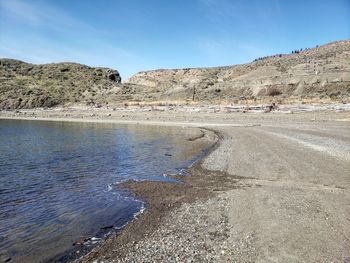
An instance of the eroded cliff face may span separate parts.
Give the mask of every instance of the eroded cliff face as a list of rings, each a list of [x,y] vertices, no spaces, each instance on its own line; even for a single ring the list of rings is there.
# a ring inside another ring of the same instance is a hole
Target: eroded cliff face
[[[114,99],[121,88],[121,78],[118,71],[107,68],[95,68],[80,64],[74,63],[61,63],[37,65],[11,59],[0,59],[0,109],[34,108],[39,107],[49,107],[71,103],[105,103]]]
[[[207,101],[241,98],[258,98],[266,96],[289,96],[294,95],[298,96],[319,97],[331,96],[339,98],[350,96],[350,40],[331,43],[317,48],[305,50],[297,54],[281,55],[272,56],[252,63],[226,67],[158,70],[141,72],[128,79],[125,84],[134,91],[134,97],[140,99],[153,100],[192,99],[195,92],[195,99]]]

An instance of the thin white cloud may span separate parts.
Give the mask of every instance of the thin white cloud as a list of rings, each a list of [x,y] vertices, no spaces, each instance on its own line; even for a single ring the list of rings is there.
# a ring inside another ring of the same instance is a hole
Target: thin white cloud
[[[108,38],[108,34],[99,28],[95,28],[87,22],[83,21],[72,15],[66,10],[54,5],[43,2],[39,2],[18,0],[0,0],[0,22],[2,29],[0,33],[0,57],[5,57],[18,59],[33,63],[39,64],[55,62],[76,62],[93,66],[104,66],[113,68],[119,70],[122,74],[124,78],[130,76],[136,70],[144,65],[139,56],[135,55],[127,49],[111,44],[115,41]],[[55,32],[56,38],[53,38],[45,32]]]
[[[82,45],[81,44],[73,45],[63,45],[41,37],[34,37],[27,35],[21,40],[26,43],[23,46],[22,42],[17,41],[16,37],[9,36],[1,37],[0,40],[0,57],[17,59],[36,64],[41,64],[57,62],[75,62],[85,64],[90,66],[109,67],[118,70],[124,79],[125,79],[140,70],[146,68],[146,64],[141,57],[135,55],[129,51],[101,40],[89,41]]]
[[[84,22],[77,19],[66,11],[56,6],[43,3],[31,2],[20,0],[0,0],[0,6],[2,15],[7,17],[15,21],[18,21],[24,23],[28,23],[33,26],[49,28],[56,31],[75,30],[81,29],[82,30],[86,30],[95,31],[95,29],[87,23]]]
[[[271,54],[271,55],[273,54],[272,51],[266,48],[252,44],[253,43],[244,43],[246,44],[242,44],[238,45],[238,49],[239,51],[244,53],[247,57],[254,58],[262,57]]]
[[[238,63],[245,63],[249,62],[258,57],[265,56],[269,54],[273,54],[273,50],[265,46],[249,41],[244,41],[236,39],[220,38],[212,39],[214,38],[201,38],[196,41],[194,45],[199,50],[209,63],[216,65],[230,65]]]
[[[210,39],[203,39],[197,42],[197,44],[199,49],[208,56],[213,57],[218,57],[223,55],[225,49],[225,43],[221,41]]]
[[[249,6],[249,4],[240,1],[218,0],[198,0],[201,6],[202,5],[203,6],[207,13],[207,17],[208,19],[213,21],[214,22],[222,22],[224,23],[228,21],[226,20],[231,20],[238,21],[246,18],[245,13],[246,12],[242,12],[242,8],[246,6]]]
[[[269,33],[275,33],[275,31],[278,27],[281,20],[283,20],[283,15],[280,0],[268,0],[265,5],[262,5],[260,1],[253,0],[249,1],[245,1],[215,0],[197,0],[202,7],[206,15],[208,21],[211,21],[216,27],[217,31],[227,35],[233,32],[229,31],[236,28],[247,30],[251,30],[252,34],[253,34],[257,31]]]
[[[0,8],[2,15],[6,15],[15,18],[17,18],[25,20],[28,22],[36,24],[37,23],[41,20],[36,11],[32,6],[25,2],[16,0],[10,1],[12,0],[1,0],[0,3]]]

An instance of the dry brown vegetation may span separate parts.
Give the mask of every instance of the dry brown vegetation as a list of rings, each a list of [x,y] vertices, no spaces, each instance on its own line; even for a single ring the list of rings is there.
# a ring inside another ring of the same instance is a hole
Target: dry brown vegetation
[[[349,103],[350,93],[350,40],[345,40],[332,43],[319,47],[292,54],[280,56],[271,56],[251,63],[233,66],[210,68],[176,69],[147,71],[138,73],[122,84],[118,71],[106,68],[94,68],[74,63],[63,63],[39,65],[30,64],[16,60],[6,59],[0,59],[0,109],[10,109],[48,107],[59,105],[66,105],[79,104],[100,106],[121,104],[139,106],[149,105],[160,106],[210,104],[246,104],[269,103],[273,102],[281,104],[290,103],[329,103],[334,102]]]
[[[120,88],[120,84],[121,80],[118,72],[114,70],[105,68],[93,68],[83,65],[75,63],[60,63],[54,64],[36,65],[10,59],[0,59],[0,109],[48,107],[70,103],[105,103],[109,101],[109,96]]]
[[[133,87],[133,91],[140,91],[130,94],[134,99],[149,100],[193,100],[211,102],[229,100],[233,101],[252,100],[263,100],[270,97],[283,100],[291,96],[308,99],[315,98],[321,101],[332,99],[340,101],[347,100],[350,94],[350,40],[345,40],[332,43],[319,47],[292,54],[280,56],[272,56],[251,63],[233,66],[210,68],[203,68],[158,70],[141,72],[127,80],[126,85]]]

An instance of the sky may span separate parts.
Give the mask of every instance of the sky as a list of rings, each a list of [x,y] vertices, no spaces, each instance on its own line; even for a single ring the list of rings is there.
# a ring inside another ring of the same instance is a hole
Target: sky
[[[250,62],[258,57],[280,53],[289,53],[293,50],[321,45],[337,40],[350,39],[350,0],[204,0],[49,0],[0,0],[0,57],[12,58],[38,64],[56,62],[76,62],[93,66],[109,67],[118,70],[124,80],[140,71],[164,68],[181,68],[232,65]]]

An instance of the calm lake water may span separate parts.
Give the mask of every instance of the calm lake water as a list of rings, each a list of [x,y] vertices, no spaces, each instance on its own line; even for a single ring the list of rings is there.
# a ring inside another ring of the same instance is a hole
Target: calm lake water
[[[103,237],[110,229],[101,232],[102,227],[113,225],[114,229],[118,229],[134,218],[145,206],[144,201],[135,199],[131,193],[117,188],[116,184],[130,179],[141,180],[170,180],[163,174],[174,174],[189,166],[197,158],[204,153],[205,147],[186,140],[186,136],[194,130],[187,128],[171,128],[150,126],[57,122],[0,120],[0,261],[11,258],[11,262],[39,262],[46,261],[71,249],[74,242],[89,237]],[[86,243],[86,248],[99,240],[94,238]]]

